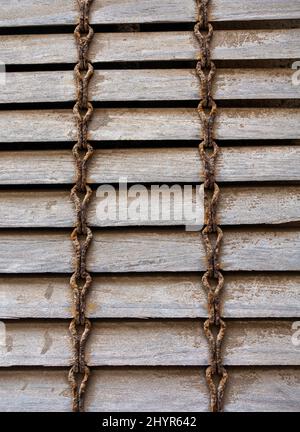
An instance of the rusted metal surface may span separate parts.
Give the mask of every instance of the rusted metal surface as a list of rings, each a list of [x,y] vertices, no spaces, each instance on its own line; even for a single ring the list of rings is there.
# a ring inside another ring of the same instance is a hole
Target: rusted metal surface
[[[93,113],[93,107],[88,98],[88,86],[94,71],[93,66],[89,61],[88,54],[90,43],[93,37],[93,30],[89,24],[89,11],[92,0],[78,0],[79,12],[79,23],[74,32],[77,44],[78,54],[78,62],[74,69],[77,88],[77,100],[73,110],[77,126],[77,142],[72,149],[76,164],[76,183],[72,189],[71,196],[76,212],[76,225],[71,235],[75,253],[75,270],[70,280],[73,295],[74,317],[69,327],[73,344],[74,357],[72,366],[69,372],[69,381],[71,385],[73,398],[73,412],[84,411],[84,395],[90,373],[85,357],[85,345],[91,329],[91,321],[85,317],[86,296],[92,282],[92,278],[86,269],[86,257],[88,248],[92,239],[92,233],[87,224],[87,208],[93,192],[87,183],[87,164],[93,153],[93,148],[88,142],[88,125]]]
[[[196,66],[196,71],[200,81],[201,100],[198,106],[198,111],[202,127],[202,133],[203,139],[199,146],[200,155],[204,168],[204,191],[205,223],[202,233],[207,259],[207,270],[202,279],[202,283],[208,294],[208,318],[204,324],[204,331],[209,343],[210,357],[210,364],[206,370],[206,380],[209,388],[211,401],[211,412],[221,411],[225,387],[228,376],[227,372],[222,364],[221,344],[224,337],[226,326],[220,315],[220,292],[224,285],[224,279],[220,269],[219,256],[223,235],[221,228],[217,224],[216,216],[220,190],[215,179],[216,164],[219,148],[214,139],[214,128],[217,110],[217,106],[212,95],[212,86],[216,68],[211,59],[210,48],[210,43],[213,36],[213,27],[208,21],[209,0],[197,0],[198,18],[194,31],[200,47],[200,56]]]

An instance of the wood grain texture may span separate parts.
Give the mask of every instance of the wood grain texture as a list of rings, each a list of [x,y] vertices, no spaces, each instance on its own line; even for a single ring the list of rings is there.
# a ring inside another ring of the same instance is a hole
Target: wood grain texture
[[[191,60],[197,59],[199,52],[199,44],[192,32],[180,31],[182,32],[151,32],[99,33],[95,34],[91,47],[90,56],[92,62],[98,63],[133,61]],[[215,31],[212,43],[212,59],[218,60],[298,59],[300,54],[299,49],[300,29],[285,29],[281,30],[245,30]],[[1,35],[0,42],[1,61],[7,65],[16,64],[51,64],[76,63],[77,59],[75,40],[72,34],[40,34],[38,35]]]
[[[202,134],[200,120],[196,109],[188,108],[183,109],[179,108],[119,109],[114,108],[110,109],[96,109],[89,127],[89,139],[102,141],[115,140],[199,140]],[[300,139],[300,109],[246,108],[224,108],[219,110],[216,120],[215,138],[220,140],[271,139]],[[54,142],[75,141],[77,134],[72,110],[18,110],[16,111],[0,111],[0,142]]]
[[[189,147],[173,148],[127,148],[95,150],[88,174],[88,181],[95,184],[108,183],[118,183],[125,178],[128,183],[166,183],[182,182],[186,183],[203,181],[202,163],[201,163],[198,149]],[[300,181],[300,146],[266,146],[260,145],[248,147],[221,147],[217,162],[217,182],[288,181]],[[74,184],[75,180],[75,168],[72,154],[69,150],[41,151],[1,151],[0,178],[0,185]]]
[[[253,368],[233,370],[231,374],[231,382],[228,386],[228,390],[224,402],[226,407],[226,411],[254,412],[267,411],[279,412],[280,411],[299,411],[299,398],[298,394],[299,388],[299,368],[295,369],[290,369],[278,367],[275,369],[265,369]]]
[[[203,246],[197,233],[185,233],[175,229],[163,230],[151,229],[97,231],[90,254],[91,272],[154,272],[150,275],[97,276],[88,304],[88,314],[94,318],[124,318],[120,321],[96,321],[87,348],[88,364],[96,367],[87,396],[87,411],[133,410],[174,411],[207,410],[209,397],[202,367],[208,363],[208,349],[200,318],[206,317],[205,296],[196,273],[206,268]],[[226,229],[222,265],[225,270],[278,271],[272,274],[229,274],[225,291],[225,317],[243,318],[243,322],[227,320],[228,331],[225,344],[225,361],[232,374],[226,397],[226,411],[299,411],[299,348],[291,343],[292,321],[299,313],[299,283],[300,233],[299,229]],[[0,366],[68,367],[71,363],[72,355],[68,322],[48,321],[0,322]],[[193,110],[98,110],[92,125],[90,140],[161,140],[200,139],[199,121]],[[199,84],[193,71],[142,71],[132,79],[134,71],[97,71],[91,89],[92,101],[142,100],[198,100]],[[73,253],[68,231],[0,231],[0,272],[8,274],[46,272],[71,273]],[[123,33],[97,34],[92,47],[92,61],[101,63],[133,61],[192,60],[198,57],[198,46],[191,32]],[[0,283],[0,313],[7,318],[71,318],[71,292],[66,277],[45,276],[40,280],[34,276],[5,277]],[[179,176],[202,179],[198,157],[194,149],[131,149],[125,158],[126,148],[121,157],[119,151],[98,150],[89,175],[93,182],[102,177],[119,177],[122,170],[128,175],[149,179],[159,176],[171,178],[170,168]],[[0,411],[71,411],[71,399],[66,370],[20,370],[0,372]],[[299,222],[300,189],[296,186],[280,187],[264,186],[258,189],[235,186],[234,191],[224,188],[221,205],[224,224]],[[0,191],[0,228],[33,227],[69,228],[75,222],[67,191],[24,192]],[[298,150],[290,146],[279,147],[224,149],[219,160],[221,175],[229,181],[286,180],[299,180]],[[215,60],[299,59],[300,29],[256,31],[217,31],[213,43],[212,55]],[[222,111],[218,121],[217,138],[221,140],[270,139],[299,139],[300,110],[242,110]],[[90,21],[96,24],[195,21],[195,2],[191,0],[141,1],[95,0]],[[70,142],[76,139],[71,112],[46,110],[42,112],[0,112],[0,142]],[[222,71],[218,72],[214,95],[216,99],[299,99],[298,88],[291,85],[291,71]],[[0,36],[0,52],[6,64],[73,64],[76,59],[74,40],[71,34]],[[63,71],[54,76],[52,72],[18,73],[9,74],[5,90],[0,97],[0,103],[74,101],[74,85],[71,71]],[[0,182],[33,183],[56,183],[60,175],[66,184],[73,181],[74,166],[69,152],[24,152],[0,170]],[[300,0],[242,1],[238,9],[234,0],[213,0],[210,19],[216,21],[291,19],[300,18]],[[12,0],[0,20],[0,26],[75,24],[78,12],[72,2],[66,14],[60,2],[41,0],[34,2]],[[92,226],[106,227],[95,219],[95,200],[89,216]],[[29,177],[26,173],[40,157],[44,162]],[[166,270],[185,274],[161,275],[157,272]],[[125,320],[137,318],[159,318],[154,321]],[[135,157],[146,164],[138,167]],[[262,321],[244,319],[262,317]],[[156,156],[154,170],[150,163]],[[14,152],[3,152],[10,158]],[[272,316],[281,320],[265,320]]]
[[[166,0],[162,2],[158,0],[131,0],[127,1],[117,0],[95,0],[92,6],[90,20],[92,24],[144,23],[161,22],[194,22],[196,18],[196,8],[194,0]],[[71,0],[64,0],[63,4],[58,0],[36,0],[32,2],[28,0],[22,0],[21,6],[17,0],[10,0],[1,15],[0,27],[48,25],[72,25],[77,21],[78,13],[75,3]],[[258,0],[252,0],[250,4],[245,0],[240,0],[238,9],[233,0],[212,0],[209,19],[215,21],[257,20],[290,19],[300,18],[300,7],[299,0],[266,0],[262,3]]]
[[[187,274],[166,275],[156,274],[149,275],[109,276],[94,276],[93,285],[87,300],[87,315],[91,318],[203,318],[207,316],[207,304],[206,293],[201,283],[201,275]],[[223,317],[230,318],[300,318],[300,275],[293,273],[274,274],[266,273],[254,274],[226,274],[226,284],[222,295],[223,303]],[[32,276],[2,277],[0,281],[0,319],[39,318],[61,318],[66,319],[72,317],[72,294],[70,289],[68,277],[49,276],[45,277]]]
[[[182,230],[152,229],[142,230],[132,229],[112,230],[94,232],[93,242],[90,247],[88,259],[88,270],[92,272],[154,272],[167,271],[174,272],[203,271],[207,267],[203,244],[199,232],[186,232]],[[300,255],[300,229],[277,229],[233,230],[224,230],[224,244],[221,256],[221,267],[227,271],[298,271]],[[73,255],[72,244],[68,232],[43,232],[1,231],[0,239],[3,246],[0,252],[0,273],[36,273],[51,272],[64,273],[73,271],[72,259]]]
[[[142,69],[134,70],[126,69],[124,70],[96,70],[91,82],[89,94],[92,101],[123,101],[198,100],[200,96],[199,80],[193,69]],[[292,76],[295,71],[291,69],[218,69],[216,75],[213,91],[214,98],[220,100],[239,99],[243,100],[258,99],[300,99],[300,86],[292,85]],[[2,87],[0,95],[0,103],[66,102],[75,100],[75,90],[73,71],[41,72],[12,72],[6,74],[6,85]]]
[[[209,362],[209,352],[207,339],[204,333],[203,323],[198,320],[166,320],[143,321],[108,321],[94,322],[92,331],[86,345],[86,361],[89,366],[206,366]],[[291,339],[294,332],[292,328],[292,321],[285,320],[275,321],[228,321],[223,351],[224,365],[237,366],[258,366],[263,365],[298,366],[300,347],[293,344]],[[0,367],[21,366],[46,366],[57,367],[70,366],[72,362],[72,344],[68,328],[68,322],[26,322],[4,322],[1,329],[2,339],[0,362]]]
[[[161,411],[166,412],[178,411],[182,412],[209,411],[208,403],[209,397],[203,368],[183,367],[167,368],[103,368],[94,371],[86,396],[86,406],[88,411],[121,411],[130,412],[147,410],[157,412]],[[225,400],[226,411],[286,411],[295,412],[299,411],[300,368],[287,367],[283,368],[264,368],[256,367],[250,368],[229,368],[230,375]],[[0,370],[0,411],[72,411],[70,388],[67,378],[67,370],[25,369],[21,370]]]
[[[220,203],[218,213],[218,222],[223,225],[272,224],[295,222],[300,222],[300,186],[266,186],[236,187],[221,187]],[[171,196],[166,189],[164,201],[165,206],[159,206],[158,217],[154,218],[149,217],[152,208],[150,197],[151,189],[149,188],[139,197],[129,188],[129,196],[117,192],[106,200],[108,206],[113,205],[117,212],[130,214],[130,207],[135,201],[140,207],[140,219],[130,218],[123,220],[117,217],[113,219],[106,219],[97,212],[97,206],[103,201],[98,192],[94,192],[93,198],[89,207],[88,216],[89,225],[95,227],[124,226],[170,226],[196,224],[196,215],[200,224],[204,223],[204,212],[203,185],[197,193],[194,187],[193,196],[194,207],[184,204],[182,190],[178,188],[178,192]],[[46,227],[57,228],[74,226],[76,218],[74,207],[70,199],[70,190],[34,190],[10,191],[0,191],[0,228]],[[170,185],[170,190],[175,186]]]

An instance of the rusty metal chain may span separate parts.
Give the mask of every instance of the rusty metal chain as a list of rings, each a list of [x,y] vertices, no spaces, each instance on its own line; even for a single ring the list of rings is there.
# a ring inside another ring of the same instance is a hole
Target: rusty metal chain
[[[73,398],[73,411],[79,412],[84,410],[84,396],[90,372],[85,359],[85,345],[91,329],[91,322],[85,317],[85,310],[86,296],[92,282],[92,278],[86,269],[86,254],[92,239],[92,233],[87,224],[87,209],[93,192],[87,183],[87,164],[93,153],[93,148],[88,142],[88,126],[93,113],[93,107],[88,98],[88,86],[94,70],[88,58],[89,47],[94,33],[89,24],[89,11],[92,0],[77,0],[79,8],[79,22],[74,32],[76,40],[78,53],[78,62],[74,69],[77,88],[77,99],[73,111],[77,127],[77,141],[73,148],[73,153],[76,165],[76,183],[72,189],[71,196],[76,212],[76,225],[72,233],[71,238],[75,252],[75,270],[70,280],[73,296],[74,317],[69,328],[73,342],[74,360],[69,373],[69,381],[71,385]]]
[[[205,222],[202,233],[207,259],[207,270],[201,280],[208,296],[208,318],[204,324],[204,331],[209,343],[210,357],[210,363],[206,371],[206,379],[210,392],[211,412],[222,411],[222,405],[225,387],[228,376],[227,372],[222,364],[221,344],[225,333],[225,324],[220,315],[220,293],[224,285],[224,279],[221,272],[219,259],[220,249],[222,243],[223,233],[217,222],[217,210],[220,191],[215,179],[216,163],[219,149],[214,137],[214,128],[217,110],[217,106],[212,95],[212,87],[216,69],[215,65],[211,59],[210,46],[213,34],[213,28],[208,19],[209,0],[196,0],[198,16],[194,31],[200,47],[200,56],[196,66],[196,71],[200,81],[201,89],[201,100],[198,106],[198,111],[202,127],[203,139],[199,146],[199,150],[204,169],[204,194]]]

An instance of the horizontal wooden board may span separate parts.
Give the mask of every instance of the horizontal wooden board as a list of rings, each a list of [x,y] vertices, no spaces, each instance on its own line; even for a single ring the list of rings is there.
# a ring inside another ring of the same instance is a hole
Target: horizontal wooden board
[[[95,276],[87,301],[87,315],[92,318],[203,318],[207,316],[207,302],[206,293],[201,283],[201,275],[190,274],[162,275],[154,275],[106,276]],[[226,274],[225,280],[226,284],[222,294],[222,302],[223,316],[227,318],[300,318],[300,275],[287,273],[279,274],[258,273],[254,274]],[[69,284],[69,277],[49,276],[45,277],[33,276],[2,277],[0,281],[0,319],[37,318],[71,318],[72,293]]]
[[[150,32],[96,33],[90,49],[90,58],[95,63],[134,61],[190,60],[197,59],[199,55],[199,45],[193,33],[184,31],[174,32]],[[284,29],[282,30],[245,30],[215,31],[212,43],[211,52],[213,60],[244,60],[275,59],[299,59],[299,51],[300,29]],[[76,63],[77,57],[75,37],[71,34],[41,34],[37,35],[0,35],[0,43],[1,61],[7,65],[16,64],[51,64]]]
[[[209,397],[205,379],[204,370],[200,368],[186,368],[174,367],[172,368],[103,368],[93,371],[86,395],[86,411],[123,411],[128,412],[141,411],[186,412],[209,411]],[[283,368],[256,368],[229,368],[230,378],[225,396],[225,411],[292,411],[297,412],[299,408],[300,386],[300,368],[287,367]],[[0,411],[72,411],[70,386],[67,379],[68,374],[66,370],[25,369],[21,370],[0,370]]]
[[[203,323],[198,320],[110,321],[93,322],[92,329],[86,347],[86,360],[88,365],[93,366],[206,366],[209,362],[209,350],[203,327]],[[295,332],[292,328],[292,321],[285,320],[275,321],[226,321],[226,340],[223,351],[225,365],[269,365],[293,366],[299,364],[300,347],[295,346],[291,339]],[[14,366],[69,366],[72,362],[72,346],[68,328],[68,322],[5,322],[1,324],[0,367]]]
[[[253,412],[270,411],[274,412],[287,411],[299,411],[299,398],[297,403],[299,387],[299,376],[300,372],[299,368],[293,369],[281,368],[277,367],[276,369],[261,369],[257,368],[232,370],[229,369],[230,377],[228,384],[228,390],[224,401],[225,407],[225,411],[238,411],[243,412],[248,411]]]
[[[119,411],[132,412],[139,411],[178,412],[209,411],[209,396],[205,380],[204,369],[192,367],[186,368],[174,367],[172,368],[103,368],[93,371],[86,395],[86,411]],[[286,411],[299,412],[300,384],[300,368],[287,367],[283,368],[256,368],[229,368],[230,378],[225,396],[225,411]],[[72,411],[70,386],[67,379],[68,374],[67,370],[48,370],[42,369],[30,370],[0,370],[0,411]]]
[[[166,0],[162,2],[158,0],[138,0],[125,1],[119,0],[95,0],[91,8],[90,20],[92,24],[144,23],[173,22],[194,22],[196,18],[196,8],[194,0]],[[52,0],[49,4],[48,0],[36,0],[32,2],[28,0],[22,0],[21,6],[17,0],[10,0],[1,17],[0,22],[1,27],[21,26],[72,25],[78,20],[78,10],[75,3],[71,0],[66,0],[62,3],[58,0]],[[259,20],[290,19],[300,18],[300,5],[299,0],[266,0],[262,3],[258,0],[252,0],[250,4],[245,0],[240,0],[238,9],[234,0],[213,0],[211,3],[209,19],[213,21]]]
[[[128,186],[129,195],[115,192],[105,201],[100,197],[99,192],[94,192],[93,199],[89,207],[88,220],[91,226],[99,227],[120,226],[166,226],[204,224],[204,209],[203,186],[199,188],[199,193],[193,190],[193,206],[183,201],[183,189],[179,186],[171,185],[169,190],[164,187],[166,191],[164,206],[158,205],[158,217],[150,217],[152,208],[155,209],[155,204],[151,205],[151,198],[158,197],[154,187],[151,195],[151,189],[143,187],[143,192],[139,198]],[[218,212],[218,222],[223,225],[268,224],[276,224],[294,222],[300,222],[300,186],[260,186],[262,187],[222,187]],[[0,228],[45,227],[70,227],[75,225],[76,216],[73,204],[70,199],[70,190],[50,190],[0,191]],[[116,219],[105,219],[103,215],[99,214],[99,204],[105,202],[117,210]],[[137,219],[130,215],[130,207],[134,202],[141,207],[137,215],[141,218]],[[124,219],[117,217],[118,212],[128,214],[130,218]],[[170,192],[174,187],[179,191],[173,195]]]
[[[200,120],[196,109],[188,108],[183,109],[179,108],[115,109],[96,109],[89,127],[89,139],[102,141],[109,140],[198,140],[202,134]],[[246,108],[224,108],[219,109],[215,128],[215,138],[220,140],[271,139],[300,139],[300,109]],[[15,111],[0,111],[0,142],[52,142],[75,141],[77,134],[74,118],[71,110],[19,110]]]
[[[203,181],[203,170],[198,149],[189,147],[173,148],[131,148],[95,150],[94,155],[90,162],[88,181],[95,184],[106,183],[123,183],[125,178],[130,183],[166,183],[182,182],[186,183]],[[217,181],[224,182],[283,181],[300,181],[300,146],[265,146],[261,145],[248,147],[225,147],[220,149],[217,161]],[[75,180],[75,169],[72,152],[67,150],[43,151],[1,151],[0,180],[1,185],[73,184]]]
[[[124,101],[195,100],[200,98],[199,79],[193,69],[142,69],[134,70],[126,69],[124,70],[96,70],[91,82],[89,94],[91,101]],[[215,99],[221,100],[238,99],[244,100],[253,99],[300,99],[300,86],[293,85],[292,76],[295,71],[290,69],[219,69],[216,74],[213,92]],[[74,101],[76,96],[76,87],[74,83],[74,75],[72,71],[41,72],[12,72],[6,74],[6,85],[2,87],[0,95],[0,103],[16,103],[61,102]]]
[[[152,229],[142,230],[132,229],[114,230],[95,231],[93,241],[89,249],[88,270],[92,272],[118,272],[203,271],[207,267],[203,242],[199,232],[186,232],[182,230]],[[221,256],[221,267],[227,271],[298,271],[300,255],[300,229],[256,229],[254,230],[224,230],[224,243]],[[61,273],[72,272],[73,268],[72,259],[74,255],[70,238],[68,232],[43,232],[1,231],[0,240],[3,246],[0,251],[0,273],[31,273],[56,272]]]

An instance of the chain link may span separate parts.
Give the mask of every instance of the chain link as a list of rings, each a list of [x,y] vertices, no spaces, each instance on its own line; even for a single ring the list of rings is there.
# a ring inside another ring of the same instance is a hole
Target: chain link
[[[198,16],[194,31],[200,47],[200,56],[196,66],[196,71],[200,81],[201,100],[198,106],[198,112],[201,122],[203,139],[199,146],[199,150],[204,169],[204,193],[205,223],[202,233],[207,259],[207,270],[202,279],[203,285],[207,292],[208,304],[208,318],[204,324],[204,331],[209,343],[210,359],[210,364],[206,371],[206,378],[210,393],[211,412],[222,411],[222,406],[225,387],[228,376],[227,372],[222,364],[222,357],[221,348],[226,326],[220,315],[220,293],[224,285],[224,279],[220,269],[219,255],[223,237],[223,233],[217,222],[217,210],[220,191],[215,178],[216,165],[219,149],[214,137],[214,128],[217,111],[217,106],[212,95],[212,87],[216,69],[215,65],[211,59],[210,45],[213,35],[213,28],[208,19],[209,0],[197,0],[197,8]]]
[[[70,284],[73,294],[74,317],[69,328],[73,342],[74,360],[69,373],[69,381],[71,385],[73,398],[73,411],[78,412],[84,410],[84,396],[90,372],[85,360],[85,347],[91,328],[91,322],[86,318],[85,313],[86,296],[92,282],[92,278],[86,269],[86,255],[93,236],[91,231],[87,224],[87,209],[93,192],[87,183],[87,164],[93,153],[93,148],[88,142],[88,125],[93,114],[93,107],[88,98],[88,88],[94,69],[88,58],[89,47],[94,33],[89,24],[89,11],[92,0],[77,0],[79,8],[79,23],[74,32],[77,44],[78,56],[78,62],[74,70],[77,89],[77,99],[73,111],[77,127],[77,142],[72,149],[76,166],[76,183],[72,189],[71,196],[76,212],[76,225],[71,235],[73,245],[75,253],[75,270],[70,280]]]

